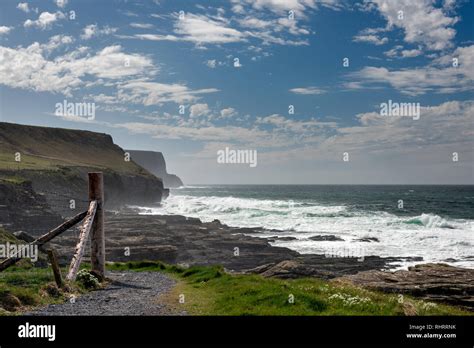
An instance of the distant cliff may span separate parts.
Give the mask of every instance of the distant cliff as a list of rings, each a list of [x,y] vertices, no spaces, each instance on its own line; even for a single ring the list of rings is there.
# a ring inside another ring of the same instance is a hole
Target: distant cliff
[[[36,216],[37,225],[46,221],[53,227],[57,224],[57,216],[64,217],[75,215],[87,206],[87,173],[91,171],[100,171],[104,173],[105,204],[106,209],[117,209],[124,205],[147,205],[158,203],[167,196],[168,190],[164,189],[162,180],[132,161],[127,161],[123,149],[113,143],[112,137],[107,134],[78,130],[30,126],[0,122],[0,225],[9,226],[15,230],[22,229],[26,231],[37,228],[30,217]],[[48,226],[40,226],[43,231]],[[72,207],[71,200],[75,201]]]
[[[163,154],[160,152],[151,151],[131,150],[125,150],[130,153],[132,160],[136,163],[149,171],[163,180],[164,187],[169,188],[174,188],[178,187],[183,186],[183,183],[179,177],[173,174],[167,174],[166,163]]]

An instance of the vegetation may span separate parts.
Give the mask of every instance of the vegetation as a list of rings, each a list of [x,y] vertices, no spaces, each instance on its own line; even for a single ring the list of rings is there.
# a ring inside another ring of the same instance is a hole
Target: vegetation
[[[73,296],[79,295],[89,290],[88,286],[80,281],[73,283],[67,284],[64,289],[58,289],[54,281],[54,276],[50,267],[44,268],[34,267],[29,260],[24,259],[0,273],[0,315],[10,315],[18,314],[36,307],[54,303],[61,303]],[[25,243],[0,227],[0,243]],[[87,268],[88,264],[83,264],[80,268]],[[45,255],[41,255],[40,259],[45,261]],[[64,275],[67,269],[63,269]]]
[[[77,130],[30,126],[5,123],[0,123],[0,137],[4,141],[0,153],[0,170],[10,171],[29,170],[58,171],[65,167],[85,167],[100,170],[109,170],[121,173],[149,175],[145,170],[131,161],[125,161],[123,150],[114,144],[111,137],[104,134]],[[16,157],[17,153],[21,156],[19,162]]]
[[[84,288],[89,289],[97,289],[100,287],[100,283],[97,277],[96,277],[86,269],[83,269],[78,272],[76,279],[77,282],[81,284]]]
[[[8,232],[0,226],[0,243],[4,243],[3,244],[8,242],[13,243],[24,243],[18,239],[12,234]]]
[[[305,278],[293,280],[286,280],[271,278],[267,278],[257,275],[228,274],[220,267],[193,267],[189,268],[167,265],[160,262],[145,261],[141,262],[115,263],[107,266],[114,270],[153,271],[165,272],[177,280],[177,286],[169,293],[160,299],[178,311],[185,310],[188,314],[201,315],[468,315],[471,314],[455,307],[418,300],[405,296],[392,295],[371,291],[349,284],[343,284],[311,278]]]
[[[177,282],[175,287],[168,293],[161,296],[157,301],[164,302],[177,313],[184,311],[192,315],[301,315],[305,316],[318,315],[451,315],[473,315],[456,307],[419,300],[406,296],[393,295],[370,291],[353,285],[333,282],[312,278],[289,280],[262,277],[258,275],[234,274],[226,273],[222,267],[215,266],[209,267],[194,266],[189,268],[184,266],[168,265],[160,262],[142,261],[143,262],[112,263],[107,265],[109,270],[148,271],[163,272],[174,278]],[[15,265],[0,273],[0,315],[15,315],[32,309],[36,307],[54,303],[59,303],[101,286],[86,269],[90,266],[83,263],[76,282],[67,284],[64,289],[57,289],[51,269],[34,267],[30,264],[25,263],[20,265]]]
[[[27,181],[26,179],[16,175],[2,175],[0,178],[0,182],[3,182],[7,184],[18,185],[20,185],[26,182]]]

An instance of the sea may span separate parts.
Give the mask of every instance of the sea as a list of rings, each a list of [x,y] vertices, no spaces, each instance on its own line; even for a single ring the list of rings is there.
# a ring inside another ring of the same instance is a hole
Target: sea
[[[258,227],[264,229],[263,233],[249,234],[261,238],[270,238],[272,245],[286,247],[302,253],[324,254],[328,256],[355,257],[375,255],[385,257],[403,257],[408,259],[393,265],[393,269],[406,268],[417,263],[442,262],[461,267],[474,268],[474,185],[419,185],[415,186],[395,185],[191,185],[171,190],[170,196],[158,207],[140,207],[141,214],[176,214],[199,218],[205,222],[217,219],[232,227]],[[315,236],[336,236],[338,240],[332,241],[310,240]],[[422,258],[414,262],[413,257]]]

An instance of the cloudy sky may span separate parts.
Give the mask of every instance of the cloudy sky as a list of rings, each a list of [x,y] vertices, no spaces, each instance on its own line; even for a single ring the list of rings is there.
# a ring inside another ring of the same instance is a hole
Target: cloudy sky
[[[380,0],[355,2],[342,0],[228,0],[224,1],[128,0],[59,0],[21,1],[1,0],[0,7],[0,115],[3,121],[56,127],[84,129],[112,134],[115,142],[126,149],[156,150],[164,152],[170,171],[180,175],[186,183],[281,184],[302,183],[421,184],[474,183],[474,104],[473,100],[474,56],[473,2],[449,0]],[[257,150],[258,166],[217,163],[217,151],[226,148]],[[55,104],[64,102],[87,102],[96,104],[96,118],[55,116]],[[380,104],[390,101],[400,103],[420,103],[420,119],[380,115]],[[457,153],[458,161],[453,161],[453,153]]]

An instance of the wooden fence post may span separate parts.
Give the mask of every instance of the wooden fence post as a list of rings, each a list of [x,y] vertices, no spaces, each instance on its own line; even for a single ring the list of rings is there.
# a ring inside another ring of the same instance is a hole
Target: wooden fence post
[[[104,206],[103,173],[101,172],[88,172],[89,184],[89,201],[97,201],[97,207],[94,221],[91,232],[91,271],[102,281],[105,275],[105,248],[104,225]]]

